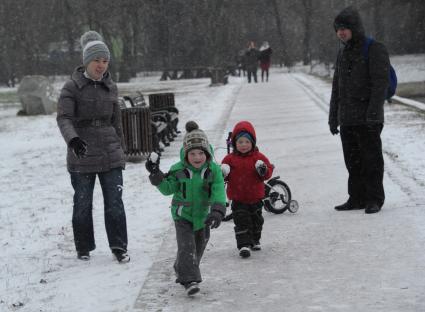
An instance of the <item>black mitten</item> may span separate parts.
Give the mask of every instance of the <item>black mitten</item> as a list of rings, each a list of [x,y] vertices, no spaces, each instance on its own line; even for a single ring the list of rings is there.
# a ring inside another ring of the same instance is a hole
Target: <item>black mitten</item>
[[[204,223],[214,229],[215,228],[219,227],[223,218],[223,214],[219,211],[215,210],[212,210],[208,215]]]
[[[162,181],[164,178],[164,173],[160,170],[158,169],[157,171],[153,172],[149,175],[149,179],[152,185],[156,186],[160,185]]]
[[[258,174],[262,177],[264,177],[267,173],[267,169],[268,169],[265,163],[261,160],[257,160],[256,164],[255,162],[255,167]]]
[[[87,151],[87,143],[83,140],[78,137],[74,137],[76,138],[71,139],[69,143],[69,146],[72,150],[76,157],[80,159],[86,157]]]
[[[148,172],[152,174],[156,173],[156,172],[160,171],[159,166],[160,162],[160,158],[158,154],[154,153],[151,153],[146,161],[145,166]]]
[[[150,174],[149,179],[152,185],[156,186],[160,185],[163,179],[164,179],[164,175],[162,171],[161,171],[159,167],[160,159],[159,155],[155,153],[151,153],[146,161],[145,166],[147,170]]]

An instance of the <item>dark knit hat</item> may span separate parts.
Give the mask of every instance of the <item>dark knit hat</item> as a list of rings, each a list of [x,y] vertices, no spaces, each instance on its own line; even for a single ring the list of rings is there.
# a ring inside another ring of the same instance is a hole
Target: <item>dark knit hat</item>
[[[196,122],[192,121],[187,122],[185,127],[187,132],[184,137],[183,142],[183,148],[185,157],[187,157],[188,152],[193,149],[200,149],[204,151],[209,157],[211,156],[209,143],[206,134],[200,129]]]
[[[110,59],[110,52],[108,48],[104,42],[101,35],[95,31],[88,31],[82,35],[80,39],[81,46],[83,50],[83,63],[85,67],[92,61],[98,58],[103,58],[109,61]]]
[[[250,133],[246,131],[242,131],[238,133],[235,138],[235,140],[236,142],[239,138],[244,137],[251,141],[252,144],[255,144],[255,140],[254,139]]]

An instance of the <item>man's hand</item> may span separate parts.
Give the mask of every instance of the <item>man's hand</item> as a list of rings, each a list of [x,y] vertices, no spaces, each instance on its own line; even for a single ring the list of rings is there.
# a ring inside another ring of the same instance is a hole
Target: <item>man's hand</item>
[[[332,135],[336,135],[339,134],[338,125],[334,124],[329,124],[329,128]]]

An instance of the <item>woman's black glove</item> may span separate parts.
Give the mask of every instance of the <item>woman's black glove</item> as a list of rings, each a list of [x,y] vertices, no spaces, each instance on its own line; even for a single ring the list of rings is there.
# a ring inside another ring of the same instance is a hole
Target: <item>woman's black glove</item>
[[[149,178],[152,185],[156,186],[160,185],[163,179],[164,179],[164,175],[162,171],[161,171],[159,167],[160,159],[159,155],[155,153],[151,153],[146,161],[145,166],[148,172],[150,173]]]
[[[78,137],[74,137],[74,138],[70,140],[69,145],[76,157],[80,159],[86,157],[87,155],[87,143],[83,140]]]

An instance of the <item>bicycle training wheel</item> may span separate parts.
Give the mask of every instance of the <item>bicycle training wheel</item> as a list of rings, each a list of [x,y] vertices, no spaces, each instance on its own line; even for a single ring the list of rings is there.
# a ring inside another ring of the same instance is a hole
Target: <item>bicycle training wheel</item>
[[[280,180],[271,180],[267,182],[270,186],[270,188],[266,194],[264,201],[265,207],[266,210],[272,212],[276,214],[280,214],[288,209],[291,201],[291,193],[290,189],[287,184]]]

